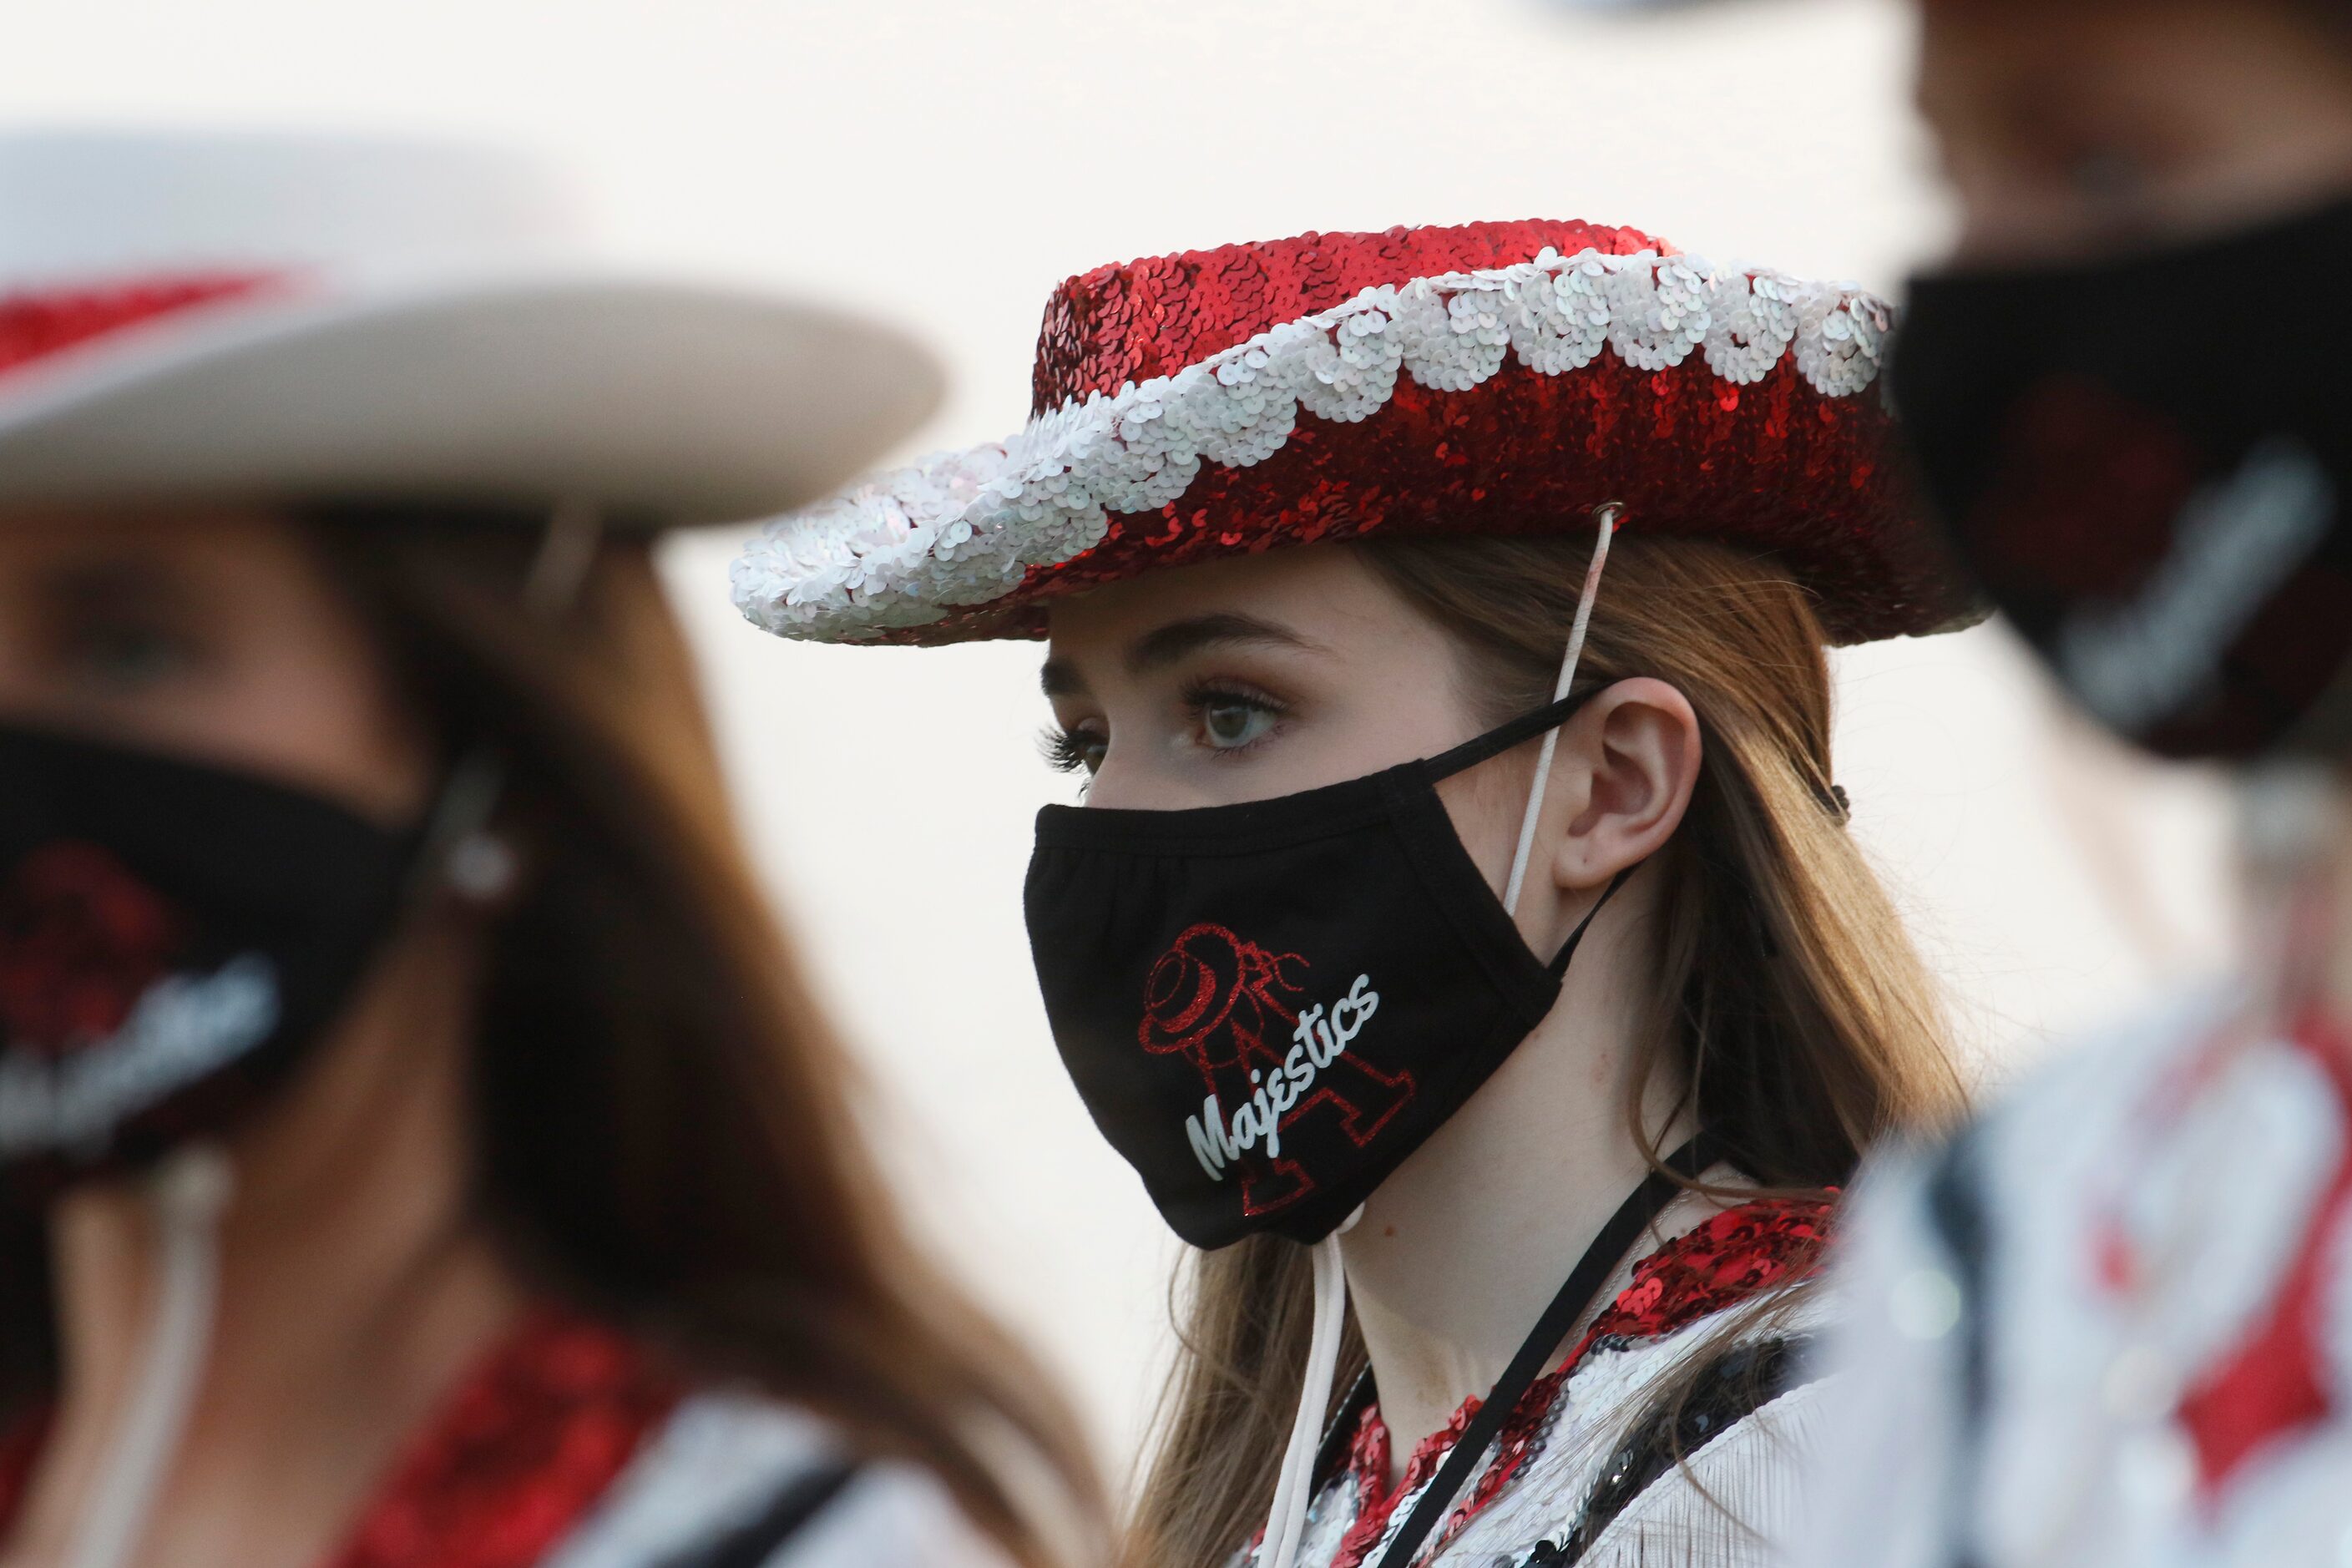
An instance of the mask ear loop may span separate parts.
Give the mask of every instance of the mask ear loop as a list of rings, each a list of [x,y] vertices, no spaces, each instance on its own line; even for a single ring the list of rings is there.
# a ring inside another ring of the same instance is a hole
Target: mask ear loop
[[[195,1143],[174,1152],[160,1163],[148,1185],[158,1227],[158,1279],[154,1313],[120,1429],[110,1443],[65,1559],[68,1568],[121,1568],[136,1552],[183,1438],[207,1362],[216,1314],[220,1268],[219,1225],[234,1194],[234,1169],[226,1151],[213,1143]],[[521,600],[526,613],[545,620],[559,617],[575,603],[594,560],[602,531],[602,514],[591,504],[567,501],[554,509],[525,581]],[[429,813],[418,864],[429,874],[468,839],[486,832],[503,789],[504,762],[479,746],[459,757]]]
[[[453,764],[429,815],[417,858],[419,892],[452,880],[456,864],[470,847],[485,842],[507,783],[507,762],[494,748],[478,743],[464,751]],[[525,614],[541,622],[555,623],[575,605],[595,560],[603,534],[603,513],[593,504],[574,500],[553,508],[537,551],[526,573],[520,596]]]
[[[1259,1568],[1295,1568],[1315,1485],[1314,1465],[1321,1444],[1321,1429],[1336,1382],[1337,1365],[1346,1321],[1347,1286],[1339,1239],[1362,1217],[1360,1205],[1340,1226],[1313,1247],[1314,1318],[1305,1380],[1259,1552]],[[1614,501],[1596,509],[1597,536],[1554,695],[1554,706],[1567,700],[1574,682],[1612,539],[1624,509]],[[1557,726],[1545,732],[1504,899],[1507,912],[1515,914],[1533,845],[1559,734]],[[1599,910],[1624,881],[1622,872],[1573,933],[1560,957],[1562,966]]]

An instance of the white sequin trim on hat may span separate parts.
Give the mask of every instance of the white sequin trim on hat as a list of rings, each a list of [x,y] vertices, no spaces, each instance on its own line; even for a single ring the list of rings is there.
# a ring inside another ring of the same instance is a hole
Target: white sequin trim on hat
[[[943,619],[952,607],[987,603],[1013,590],[1031,565],[1064,563],[1102,540],[1110,512],[1151,512],[1180,498],[1206,462],[1244,468],[1267,458],[1287,441],[1300,409],[1328,421],[1361,422],[1388,403],[1400,371],[1431,390],[1470,390],[1493,376],[1512,353],[1537,374],[1558,375],[1587,366],[1605,347],[1639,370],[1664,371],[1699,351],[1713,374],[1738,385],[1759,383],[1793,346],[1800,373],[1823,396],[1853,396],[1875,380],[1894,311],[1856,286],[1812,284],[1764,268],[1717,271],[1696,258],[1546,251],[1528,263],[1367,289],[1344,304],[1272,329],[1173,374],[1072,402],[1035,418],[1005,443],[934,456],[774,521],[746,547],[730,570],[735,603],[750,621],[781,637],[811,640],[854,640]]]

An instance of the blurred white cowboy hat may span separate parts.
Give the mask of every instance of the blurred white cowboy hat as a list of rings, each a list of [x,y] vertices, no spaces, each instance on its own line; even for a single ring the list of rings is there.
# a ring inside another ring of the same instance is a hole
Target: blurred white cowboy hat
[[[130,133],[0,133],[0,502],[117,500],[187,494],[585,501],[650,523],[721,521],[772,512],[813,499],[867,464],[921,422],[938,402],[941,379],[931,357],[899,332],[809,301],[755,291],[627,276],[591,262],[566,184],[544,165],[510,154],[456,146],[265,135]]]

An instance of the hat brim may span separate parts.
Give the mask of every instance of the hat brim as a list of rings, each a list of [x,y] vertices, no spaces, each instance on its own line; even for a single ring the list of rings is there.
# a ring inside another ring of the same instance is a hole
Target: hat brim
[[[1067,395],[1004,443],[939,456],[772,522],[734,563],[735,602],[754,623],[788,638],[918,644],[1045,636],[1055,599],[1146,573],[1272,549],[1361,539],[1585,533],[1595,510],[1613,502],[1636,532],[1704,540],[1771,557],[1812,594],[1826,637],[1841,644],[1948,629],[1978,613],[1908,486],[1891,415],[1876,384],[1893,310],[1862,289],[1660,255],[1544,251],[1530,262],[1370,287],[1339,305],[1279,324],[1153,378]],[[1113,331],[1131,317],[1105,311]]]
[[[582,500],[655,526],[739,521],[799,504],[836,486],[914,429],[936,408],[944,384],[934,359],[905,334],[843,312],[753,292],[601,275],[444,279],[367,289],[271,291],[130,328],[0,381],[0,504],[113,502],[190,495],[445,497],[478,500]]]

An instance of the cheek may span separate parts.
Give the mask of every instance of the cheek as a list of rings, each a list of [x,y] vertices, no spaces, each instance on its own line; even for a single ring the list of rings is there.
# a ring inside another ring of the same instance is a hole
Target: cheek
[[[1494,760],[1439,784],[1439,795],[1466,851],[1499,897],[1507,879],[1532,783],[1532,762],[1516,754]]]
[[[173,755],[309,790],[390,826],[414,822],[431,795],[437,753],[429,727],[413,712],[358,610],[295,526],[266,515],[163,509],[154,512],[19,514],[0,521],[0,717]]]
[[[429,729],[404,700],[383,659],[339,603],[320,606],[272,596],[221,628],[198,668],[132,699],[103,700],[70,721],[123,743],[162,750],[316,793],[388,826],[416,821],[431,795],[438,762]]]
[[[2197,179],[2183,182],[2184,194],[2195,210],[2210,206],[2229,221],[2248,221],[2318,204],[2352,190],[2352,92],[2337,82],[2335,91],[2262,94],[2257,84],[2248,84],[2249,102],[2217,114],[2204,129],[2210,135],[2192,168]]]
[[[215,578],[218,605],[233,608],[240,617],[225,624],[222,658],[188,716],[201,731],[187,737],[229,763],[317,791],[386,825],[413,823],[427,805],[438,763],[430,726],[413,710],[360,612],[306,554],[290,549],[254,562],[234,577]]]
[[[302,656],[266,645],[233,649],[200,678],[149,697],[89,705],[45,704],[41,718],[117,743],[162,752],[313,792],[387,826],[411,824],[423,812],[432,791],[436,759],[429,739],[369,660],[324,656],[314,647]]]
[[[408,709],[371,649],[362,645],[319,658],[270,657],[254,663],[244,679],[226,686],[210,710],[211,742],[236,752],[245,766],[313,788],[384,823],[411,823],[426,808],[436,771],[435,749],[425,727]]]

